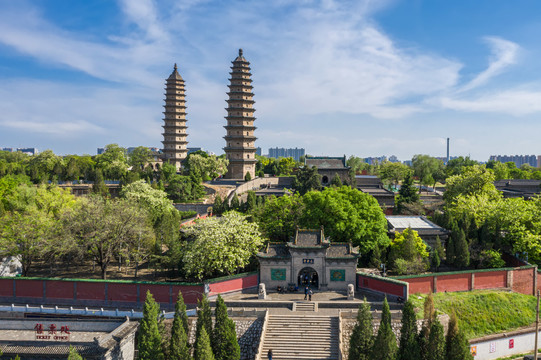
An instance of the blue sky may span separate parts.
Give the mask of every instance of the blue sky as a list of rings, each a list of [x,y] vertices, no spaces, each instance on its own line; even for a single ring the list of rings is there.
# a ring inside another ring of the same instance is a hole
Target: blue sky
[[[534,0],[395,0],[321,1],[299,0],[252,1],[51,0],[0,0],[0,147],[35,147],[62,153],[95,154],[96,148],[112,142],[128,147],[142,145],[160,147],[164,82],[176,61],[186,82],[190,145],[222,153],[229,68],[240,47],[252,66],[258,142],[265,152],[270,147],[303,147],[312,155],[398,156],[403,161],[418,153],[445,156],[445,137],[451,137],[451,155],[467,155],[485,162],[491,154],[541,154],[538,136],[541,132],[541,42],[541,2]]]

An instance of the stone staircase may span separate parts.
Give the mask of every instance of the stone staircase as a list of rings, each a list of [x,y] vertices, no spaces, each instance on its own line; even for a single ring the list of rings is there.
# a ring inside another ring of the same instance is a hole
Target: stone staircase
[[[310,312],[314,312],[317,311],[317,307],[315,302],[297,302],[293,305],[295,305],[294,311]]]
[[[266,359],[268,350],[272,348],[273,354],[273,360],[296,359],[309,359],[314,360],[318,359],[339,360],[339,317],[308,315],[269,315],[267,322],[266,331],[263,341],[262,350],[259,356],[260,359]]]

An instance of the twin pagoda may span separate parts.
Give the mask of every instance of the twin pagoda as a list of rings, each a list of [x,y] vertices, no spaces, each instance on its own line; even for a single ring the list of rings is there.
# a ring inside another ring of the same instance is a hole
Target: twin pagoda
[[[241,48],[237,57],[232,63],[227,104],[227,123],[224,127],[226,131],[224,151],[229,162],[228,171],[224,178],[231,179],[245,179],[247,172],[251,178],[255,177],[256,152],[254,132],[256,128],[254,124],[254,105],[250,67],[250,63],[244,58]],[[171,163],[179,170],[188,153],[186,106],[184,81],[175,64],[173,71],[166,81],[165,95],[163,135],[163,161]]]

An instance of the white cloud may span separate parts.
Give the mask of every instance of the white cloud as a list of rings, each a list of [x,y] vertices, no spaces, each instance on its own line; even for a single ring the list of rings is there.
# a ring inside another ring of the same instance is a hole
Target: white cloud
[[[491,48],[492,56],[489,62],[487,69],[480,73],[472,80],[461,88],[459,92],[462,92],[470,90],[485,84],[492,78],[500,74],[508,67],[516,63],[517,61],[518,53],[520,48],[518,44],[498,37],[486,37],[485,40]]]

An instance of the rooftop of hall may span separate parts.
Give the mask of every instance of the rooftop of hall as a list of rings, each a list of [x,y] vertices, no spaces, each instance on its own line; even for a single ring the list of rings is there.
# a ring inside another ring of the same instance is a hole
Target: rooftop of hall
[[[345,169],[347,168],[346,163],[346,157],[345,155],[342,157],[331,157],[323,156],[319,157],[307,156],[305,158],[305,165],[310,167],[315,166],[319,169],[338,169],[342,168]]]
[[[258,257],[265,258],[269,258],[286,259],[291,257],[290,249],[326,249],[326,258],[357,258],[359,255],[358,248],[352,246],[351,243],[331,243],[329,238],[325,238],[323,228],[318,230],[300,229],[297,228],[295,235],[290,242],[284,243],[269,243],[265,249],[258,253]]]
[[[387,215],[386,219],[388,223],[389,232],[394,232],[398,231],[400,232],[408,228],[416,231],[420,234],[447,234],[450,232],[448,230],[432,222],[423,216],[411,216],[391,215]]]

